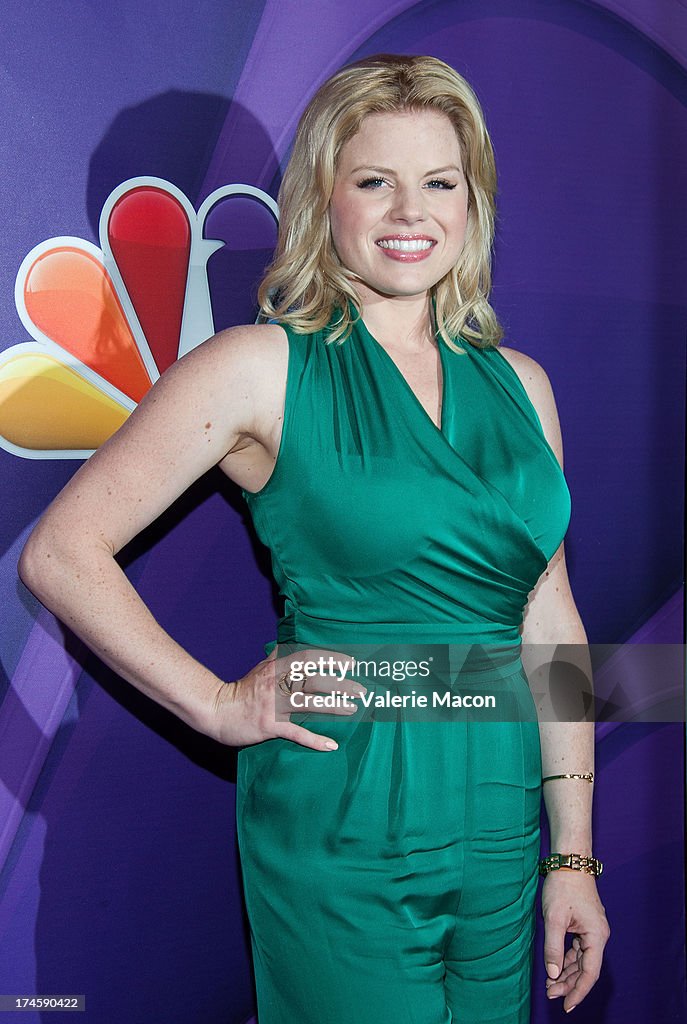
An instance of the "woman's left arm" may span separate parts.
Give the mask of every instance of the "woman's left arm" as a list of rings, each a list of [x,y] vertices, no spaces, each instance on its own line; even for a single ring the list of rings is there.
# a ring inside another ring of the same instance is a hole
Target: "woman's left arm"
[[[543,777],[568,773],[584,774],[594,771],[594,723],[582,720],[552,720],[550,661],[558,645],[565,645],[565,663],[574,665],[573,674],[586,680],[585,693],[590,694],[592,674],[587,637],[569,583],[562,542],[530,595],[525,609],[522,630],[522,659],[538,708]],[[547,973],[547,995],[551,998],[564,997],[563,1007],[567,1012],[582,1001],[599,977],[604,948],[610,931],[593,876],[577,869],[559,868],[546,875],[542,893],[545,939],[544,955]],[[543,790],[549,826],[552,853],[592,855],[592,806],[593,784],[581,779],[558,779],[544,783]],[[554,396],[546,373],[533,359],[512,349],[499,349],[513,366],[539,416],[548,442],[563,468],[562,438]],[[572,947],[566,953],[564,944],[567,931],[574,934]],[[570,706],[579,694],[572,693],[561,703]]]

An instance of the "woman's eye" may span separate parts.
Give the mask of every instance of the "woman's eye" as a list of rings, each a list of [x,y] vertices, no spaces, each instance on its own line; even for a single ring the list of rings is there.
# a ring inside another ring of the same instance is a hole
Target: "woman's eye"
[[[357,188],[364,189],[374,190],[389,184],[387,180],[381,177],[370,177],[359,182]],[[432,179],[424,184],[426,188],[452,190],[456,188],[456,183],[445,179]]]
[[[386,184],[385,179],[377,177],[371,177],[366,179],[365,179],[358,184],[358,187],[362,189],[367,188],[376,188],[380,186]]]

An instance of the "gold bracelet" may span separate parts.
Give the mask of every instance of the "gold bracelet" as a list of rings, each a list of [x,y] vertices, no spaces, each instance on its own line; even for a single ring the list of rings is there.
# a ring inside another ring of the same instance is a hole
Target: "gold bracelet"
[[[578,779],[585,780],[591,784],[594,780],[594,775],[592,771],[587,773],[569,773],[547,776],[542,779],[543,783],[551,780],[560,779]]]
[[[544,877],[551,871],[566,868],[591,874],[598,877],[603,871],[603,863],[596,858],[573,853],[567,854],[554,853],[544,858],[539,861],[539,874]]]

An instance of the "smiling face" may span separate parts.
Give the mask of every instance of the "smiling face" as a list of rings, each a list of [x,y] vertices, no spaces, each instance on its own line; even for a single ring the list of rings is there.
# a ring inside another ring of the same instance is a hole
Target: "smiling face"
[[[343,265],[356,276],[355,284],[363,302],[377,296],[412,298],[425,295],[457,263],[464,245],[467,223],[468,190],[458,137],[448,117],[439,111],[429,110],[370,114],[363,120],[360,130],[341,148],[329,210],[333,244]]]

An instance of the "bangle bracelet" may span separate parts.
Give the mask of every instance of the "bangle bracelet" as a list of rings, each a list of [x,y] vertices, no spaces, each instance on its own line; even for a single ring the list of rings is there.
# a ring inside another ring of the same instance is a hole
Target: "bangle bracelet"
[[[548,776],[543,778],[541,782],[545,782],[557,779],[578,779],[585,780],[591,784],[594,780],[594,775],[592,771],[587,773],[567,773]]]
[[[550,871],[565,868],[584,872],[598,877],[603,871],[603,863],[596,858],[573,853],[567,854],[554,853],[544,858],[539,861],[539,874],[545,877]]]

